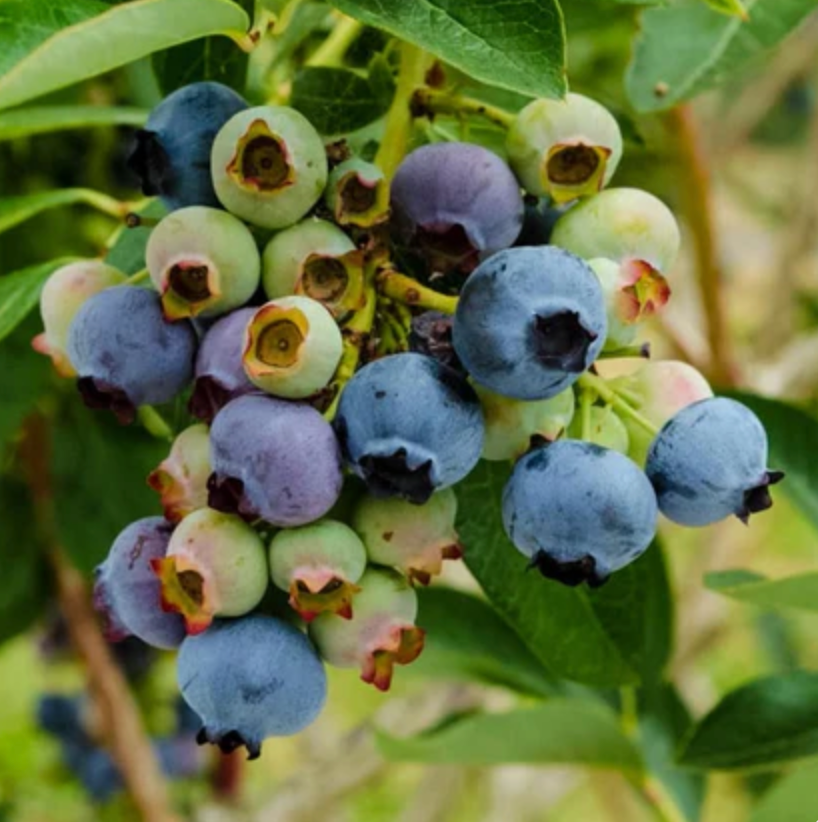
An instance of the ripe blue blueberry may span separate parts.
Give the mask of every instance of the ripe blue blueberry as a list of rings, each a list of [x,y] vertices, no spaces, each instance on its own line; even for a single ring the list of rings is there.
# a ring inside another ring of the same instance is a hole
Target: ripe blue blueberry
[[[251,307],[237,310],[221,318],[208,329],[201,341],[196,357],[194,390],[189,402],[189,412],[199,419],[209,424],[219,410],[231,400],[257,390],[248,378],[243,365],[243,355],[246,329],[257,308]]]
[[[251,759],[259,757],[262,742],[266,737],[294,735],[313,722],[323,706],[326,696],[326,676],[321,660],[305,635],[285,622],[268,616],[252,615],[237,620],[217,621],[203,634],[186,638],[181,647],[178,658],[178,682],[183,698],[199,715],[203,724],[196,741],[216,744],[226,753],[245,745]]]
[[[191,205],[219,206],[213,186],[210,171],[210,157],[212,145],[217,132],[228,119],[247,107],[247,103],[230,88],[216,82],[199,82],[181,88],[169,95],[152,111],[144,129],[137,131],[134,148],[127,162],[130,169],[139,177],[144,195],[159,195],[166,207],[171,210]]]
[[[164,612],[161,607],[160,584],[151,567],[151,560],[160,560],[165,557],[173,528],[162,517],[148,517],[132,523],[121,532],[114,542],[106,559],[95,571],[94,604],[107,620],[106,633],[109,640],[116,641],[132,635],[155,647],[172,649],[178,647],[185,635],[184,621],[178,615]]]
[[[209,503],[211,507],[230,513],[237,513],[247,519],[261,518],[277,526],[286,527],[308,524],[326,514],[338,499],[343,483],[340,452],[333,430],[319,412],[312,407],[262,396],[249,395],[233,400],[216,415],[211,430],[211,462],[214,472],[209,481]]]
[[[147,289],[123,285],[106,289],[94,295],[84,303],[71,324],[68,341],[68,352],[71,363],[79,376],[78,386],[85,402],[90,408],[110,409],[122,423],[132,422],[138,405],[159,404],[172,400],[191,381],[197,338],[188,320],[170,324],[164,320],[159,295]]]
[[[648,479],[636,465],[622,454],[583,441],[562,440],[530,452],[518,462],[504,491],[502,504],[504,528],[511,542],[545,576],[573,586],[586,582],[595,588],[605,582],[609,575],[632,562],[646,550],[655,535],[658,515],[656,497]]]
[[[682,409],[665,424],[651,445],[647,456],[646,471],[656,491],[661,512],[674,522],[689,526],[704,526],[734,515],[746,523],[750,515],[768,509],[772,504],[768,486],[783,480],[783,473],[767,469],[768,447],[766,433],[760,421],[747,407],[731,399],[718,397],[698,401]]]
[[[484,431],[483,417],[475,392],[462,376],[428,356],[414,353],[404,353],[383,358],[370,363],[356,373],[343,390],[336,419],[336,429],[350,468],[364,480],[373,496],[384,497],[397,496],[418,504],[426,502],[434,491],[451,486],[466,476],[478,461],[482,447]]]
[[[491,257],[470,275],[463,288],[455,316],[453,342],[458,356],[475,381],[500,395],[525,400],[545,399],[555,396],[573,383],[594,361],[603,347],[607,331],[606,306],[599,282],[589,266],[573,254],[553,246],[510,248]]]
[[[512,245],[520,232],[523,218],[523,202],[518,183],[508,166],[495,154],[481,146],[455,142],[424,145],[410,153],[399,166],[392,183],[392,203],[399,232],[405,242],[423,253],[434,270],[444,272],[455,269],[470,272],[483,257]]]

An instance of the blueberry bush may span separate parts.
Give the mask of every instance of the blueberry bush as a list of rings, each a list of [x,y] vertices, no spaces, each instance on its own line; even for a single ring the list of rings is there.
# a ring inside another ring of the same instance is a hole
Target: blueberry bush
[[[816,0],[0,0],[0,559],[0,653],[11,704],[25,690],[25,719],[0,746],[0,817],[14,820],[91,818],[196,819],[213,798],[230,799],[237,818],[314,819],[340,801],[354,819],[604,818],[815,822],[818,749],[818,659],[810,616],[818,609],[815,332]],[[502,779],[512,765],[536,767],[529,796]],[[761,213],[785,239],[776,258]],[[64,672],[12,683],[23,668]],[[401,774],[423,773],[412,797]],[[364,723],[342,736],[351,715]]]

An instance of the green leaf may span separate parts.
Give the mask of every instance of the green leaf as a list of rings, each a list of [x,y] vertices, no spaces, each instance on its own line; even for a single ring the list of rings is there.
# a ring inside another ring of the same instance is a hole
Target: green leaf
[[[236,47],[234,43],[222,37],[207,37],[158,52],[153,57],[153,65],[160,88],[165,95],[187,84],[203,81],[216,81],[235,89],[240,93],[244,91],[247,72],[249,55]],[[248,15],[248,19],[252,20],[254,12],[254,0],[235,0]]]
[[[418,625],[426,631],[424,651],[409,670],[422,676],[453,679],[459,678],[507,687],[528,694],[543,696],[554,695],[554,683],[546,670],[516,635],[484,600],[457,590],[443,587],[418,589],[419,607]]]
[[[710,573],[705,578],[705,584],[709,589],[737,600],[772,609],[799,610],[818,613],[818,572],[811,572],[775,580],[748,571],[738,570]]]
[[[0,113],[0,141],[15,139],[59,131],[94,127],[120,125],[138,127],[144,125],[149,113],[143,109],[128,107],[79,106],[34,106],[16,109]]]
[[[683,766],[709,770],[727,770],[773,768],[785,762],[818,754],[818,673],[800,672],[757,680],[728,694],[716,707],[697,724],[682,753],[680,762]]]
[[[167,455],[168,445],[152,438],[141,428],[119,426],[108,412],[93,412],[83,407],[78,399],[71,399],[59,415],[55,431],[53,462],[54,494],[60,538],[76,566],[87,572],[103,559],[119,531],[131,522],[141,517],[160,514],[157,495],[147,486],[146,476]]]
[[[726,16],[710,8],[699,0],[682,0],[671,5],[645,10],[626,82],[629,97],[637,109],[644,112],[665,109],[717,85],[777,44],[815,8],[815,0],[757,0],[750,9],[748,21]]]
[[[816,784],[818,784],[818,763],[812,763],[799,768],[778,781],[763,797],[750,817],[749,822],[814,822],[818,813],[816,809]]]
[[[124,65],[159,50],[209,35],[226,35],[238,41],[245,36],[250,21],[243,9],[230,0],[137,0],[113,7],[93,0],[65,0],[57,4],[47,0],[5,0],[0,5],[0,108],[6,108]]]
[[[29,492],[23,483],[9,477],[0,477],[0,562],[3,568],[3,583],[0,587],[0,644],[29,628],[42,612],[49,593],[49,579],[41,544],[34,526],[35,521]]]
[[[605,585],[589,593],[591,603],[600,621],[617,645],[628,664],[639,673],[643,684],[661,681],[663,671],[672,653],[674,637],[673,597],[670,588],[662,546],[657,541],[635,562],[613,575]]]
[[[559,98],[566,92],[564,27],[561,10],[556,0],[388,0],[332,0],[332,4],[345,13],[367,24],[384,30],[432,53],[478,80],[530,95]]]
[[[148,239],[152,230],[152,226],[142,226],[131,228],[123,226],[115,242],[106,255],[105,262],[117,268],[121,271],[129,275],[136,273],[145,267],[145,251]],[[159,200],[154,200],[139,212],[139,216],[147,218],[152,221],[161,219],[166,214],[166,210]]]
[[[615,716],[605,707],[594,702],[574,699],[553,699],[537,707],[496,714],[473,714],[449,721],[440,727],[404,740],[379,734],[378,740],[381,750],[390,760],[480,766],[516,763],[568,764],[635,772],[641,771],[640,756],[629,740],[622,734]]]
[[[20,324],[37,304],[42,287],[50,275],[60,266],[69,262],[74,258],[60,258],[46,263],[28,267],[6,275],[0,275],[0,340],[2,340]]]
[[[607,632],[584,590],[566,587],[527,570],[527,561],[511,544],[503,531],[501,513],[501,495],[511,469],[506,464],[483,461],[457,489],[459,503],[458,530],[465,549],[465,561],[498,612],[555,678],[565,678],[596,686],[614,686],[637,683],[638,675],[623,657],[611,635]]]
[[[818,448],[818,420],[802,410],[779,401],[742,393],[731,393],[732,397],[745,404],[757,414],[767,431],[770,447],[769,466],[787,473],[784,482],[775,488],[774,493],[785,493],[810,521],[818,528],[818,466],[812,456]]]
[[[108,195],[89,189],[77,188],[39,192],[34,194],[0,198],[0,232],[6,231],[46,210],[72,204],[83,203],[110,213],[118,208],[119,203]]]
[[[0,372],[3,376],[4,393],[0,408],[0,456],[5,445],[18,430],[23,420],[47,390],[51,383],[52,368],[50,359],[34,351],[31,344],[32,338],[43,329],[39,317],[31,316],[0,343]]]
[[[714,10],[720,13],[730,16],[738,17],[744,20],[748,19],[747,10],[741,0],[701,0],[707,5]]]
[[[290,105],[305,115],[322,135],[329,136],[342,134],[357,130],[377,120],[385,114],[391,102],[391,95],[385,95],[365,77],[351,70],[320,67],[308,67],[299,71],[294,80]]]

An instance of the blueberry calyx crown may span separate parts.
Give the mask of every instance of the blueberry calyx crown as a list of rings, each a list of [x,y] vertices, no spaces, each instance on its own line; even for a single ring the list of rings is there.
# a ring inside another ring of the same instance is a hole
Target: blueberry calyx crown
[[[209,286],[209,269],[207,265],[187,264],[180,263],[172,266],[168,276],[169,287],[184,300],[190,303],[201,303],[211,297],[212,293]]]
[[[762,482],[758,485],[745,491],[743,497],[743,504],[737,515],[744,524],[748,524],[750,515],[767,510],[773,506],[773,500],[769,491],[769,487],[782,481],[786,475],[781,471],[767,471]]]
[[[120,424],[126,425],[132,423],[136,416],[136,407],[124,391],[101,380],[91,377],[80,377],[77,382],[78,389],[86,407],[93,410],[110,410],[115,416]]]
[[[419,226],[417,230],[415,240],[423,253],[428,259],[432,272],[458,272],[462,274],[469,274],[479,265],[479,251],[472,243],[464,227],[458,223],[454,224],[435,224]]]
[[[393,454],[383,456],[363,455],[359,462],[369,489],[373,496],[382,497],[398,496],[414,504],[424,504],[430,499],[435,489],[431,476],[432,462],[430,458],[413,469],[407,464],[407,448],[400,447]]]
[[[216,414],[232,397],[230,390],[212,376],[203,376],[196,379],[193,391],[188,404],[188,410],[196,418],[208,424],[212,423]]]
[[[564,185],[577,185],[587,182],[597,172],[602,161],[599,151],[590,146],[581,143],[576,145],[566,145],[553,152],[547,159],[547,177],[553,182]]]
[[[578,311],[562,311],[548,315],[536,314],[534,328],[537,357],[546,367],[567,372],[578,373],[586,369],[587,352],[592,342],[598,338],[596,334],[587,330],[580,321]]]
[[[249,523],[257,518],[257,513],[248,508],[244,492],[244,484],[242,480],[234,477],[220,478],[215,472],[210,475],[207,483],[208,497],[208,506],[213,509],[224,513],[237,515]]]
[[[344,211],[353,215],[364,214],[375,206],[377,199],[377,182],[369,182],[355,172],[351,172],[342,179],[339,188],[339,195]]]
[[[254,120],[238,143],[236,152],[227,169],[240,185],[265,193],[277,192],[295,183],[295,171],[292,165],[286,144],[279,136],[273,133],[263,119]]]
[[[540,550],[533,555],[527,568],[535,568],[545,577],[562,583],[571,587],[576,587],[585,582],[592,588],[600,587],[608,580],[609,575],[599,575],[596,570],[596,561],[594,557],[587,554],[577,560],[562,562],[557,560],[544,551]]]
[[[245,747],[248,752],[248,760],[254,760],[260,757],[261,747],[259,743],[252,740],[246,740],[238,730],[232,730],[223,734],[214,734],[208,731],[206,727],[202,727],[197,734],[196,741],[198,745],[211,744],[217,745],[224,754],[229,754],[241,747]]]
[[[149,130],[141,129],[136,132],[132,150],[126,161],[126,167],[137,176],[141,185],[142,193],[146,196],[155,196],[161,194],[166,187],[169,180],[171,168],[167,153],[161,144],[155,132]]]

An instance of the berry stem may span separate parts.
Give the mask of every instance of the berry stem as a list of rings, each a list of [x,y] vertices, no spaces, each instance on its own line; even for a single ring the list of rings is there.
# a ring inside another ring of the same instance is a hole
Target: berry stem
[[[163,417],[151,406],[146,405],[138,407],[138,414],[140,421],[146,430],[155,438],[172,441],[174,437],[172,429]]]
[[[149,278],[149,272],[147,268],[143,268],[132,275],[125,281],[125,284],[130,285],[135,285]]]
[[[419,283],[415,280],[390,268],[383,268],[375,278],[379,294],[392,300],[408,306],[434,310],[450,315],[455,313],[458,301],[458,297],[441,294]]]
[[[509,129],[516,119],[516,115],[494,106],[473,98],[441,91],[426,87],[415,90],[412,100],[412,109],[416,116],[432,116],[436,114],[446,114],[461,117],[465,115],[477,115],[504,129]]]
[[[424,83],[426,67],[429,59],[425,52],[403,41],[400,46],[400,68],[395,96],[387,114],[385,130],[374,162],[383,172],[387,180],[391,180],[397,168],[407,151],[413,120],[411,102],[415,90]]]
[[[82,189],[81,201],[103,213],[120,220],[135,207],[133,203],[122,202],[104,193],[89,189]]]
[[[644,343],[625,347],[611,351],[604,351],[599,355],[598,359],[603,360],[612,359],[633,358],[650,359],[650,343]]]
[[[579,398],[581,418],[581,439],[587,442],[592,442],[591,408],[594,400],[594,396],[593,392],[583,387],[579,393]]]
[[[358,21],[344,15],[334,27],[329,35],[305,62],[306,67],[337,67],[341,65],[348,50],[363,30],[363,25]]]
[[[606,403],[610,405],[622,416],[628,417],[654,437],[660,429],[641,414],[615,389],[610,386],[602,377],[587,372],[580,377],[578,384],[581,388],[586,388],[593,391]]]

